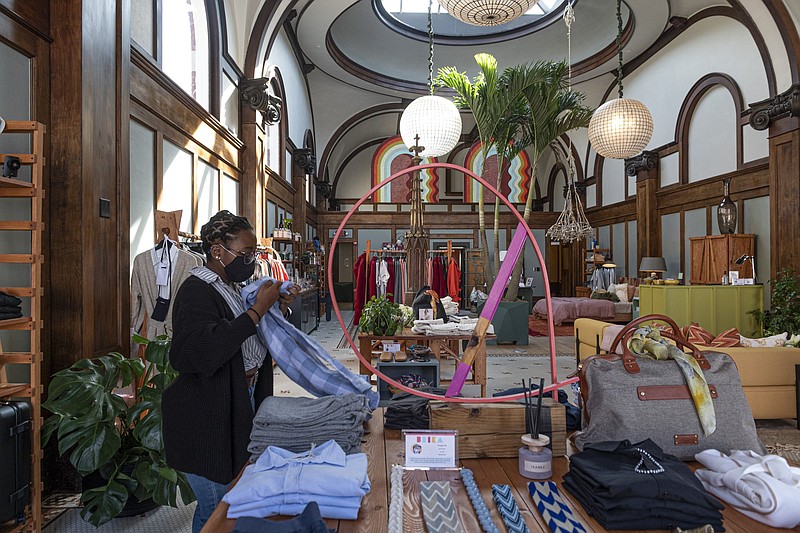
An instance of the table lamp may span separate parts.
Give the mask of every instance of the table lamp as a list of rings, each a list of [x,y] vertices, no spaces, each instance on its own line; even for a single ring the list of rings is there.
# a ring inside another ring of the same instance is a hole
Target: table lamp
[[[639,271],[644,272],[650,272],[649,280],[657,279],[657,273],[662,273],[667,271],[666,262],[663,257],[643,257],[640,264]]]

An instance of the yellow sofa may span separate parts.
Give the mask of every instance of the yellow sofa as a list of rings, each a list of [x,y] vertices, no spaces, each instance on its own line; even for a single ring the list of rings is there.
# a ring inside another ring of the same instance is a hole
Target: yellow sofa
[[[736,348],[706,348],[731,355],[738,368],[744,390],[755,419],[796,419],[798,415],[798,398],[796,390],[797,373],[795,365],[800,365],[800,348],[783,347],[769,348]],[[605,328],[614,324],[593,319],[582,318],[575,320],[576,354],[579,361],[597,353],[602,342]]]

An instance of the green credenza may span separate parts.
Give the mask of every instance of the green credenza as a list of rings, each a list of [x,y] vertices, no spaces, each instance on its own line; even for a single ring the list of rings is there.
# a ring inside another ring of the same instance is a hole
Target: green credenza
[[[760,329],[753,316],[747,313],[754,309],[764,309],[763,285],[747,285],[741,286],[725,285],[693,285],[687,286],[639,285],[640,314],[662,314],[671,318],[682,327],[694,322],[715,335],[727,329],[736,327],[742,335],[750,337],[760,337]]]

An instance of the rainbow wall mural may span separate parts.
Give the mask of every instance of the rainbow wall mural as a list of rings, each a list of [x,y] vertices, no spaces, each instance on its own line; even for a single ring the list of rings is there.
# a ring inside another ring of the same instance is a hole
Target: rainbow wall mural
[[[371,182],[374,186],[394,174],[412,165],[412,155],[403,142],[400,135],[396,135],[385,140],[376,150],[372,159],[372,171]],[[411,199],[411,175],[407,177],[401,177],[395,180],[388,186],[381,188],[374,194],[373,203],[408,203]],[[421,172],[422,182],[422,201],[435,204],[439,199],[438,174],[432,169],[426,169]],[[437,162],[437,158],[423,158],[422,164],[433,163]]]
[[[523,150],[511,163],[504,174],[501,186],[501,192],[513,203],[522,203],[526,201],[532,168],[528,154]],[[483,163],[482,143],[478,140],[469,150],[465,157],[464,167],[483,177],[493,184],[495,183],[497,174],[497,160],[496,151],[493,147],[487,154],[487,160],[485,169]],[[477,203],[479,199],[480,184],[465,176],[464,191],[464,203]],[[486,188],[484,195],[484,202],[493,202],[496,196]]]

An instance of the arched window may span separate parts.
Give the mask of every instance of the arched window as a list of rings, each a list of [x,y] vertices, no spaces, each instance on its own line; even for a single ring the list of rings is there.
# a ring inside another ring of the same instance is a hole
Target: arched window
[[[209,66],[210,60],[208,19],[204,0],[172,0],[162,3],[162,70],[174,81],[205,108],[209,108]]]
[[[285,156],[283,136],[286,130],[287,112],[286,114],[287,107],[280,74],[276,68],[274,72],[269,84],[269,93],[283,100],[283,115],[280,122],[273,124],[267,126],[265,134],[266,138],[265,143],[266,152],[264,160],[266,166],[280,177],[282,170],[281,166]],[[291,173],[287,171],[286,179],[291,182]]]

